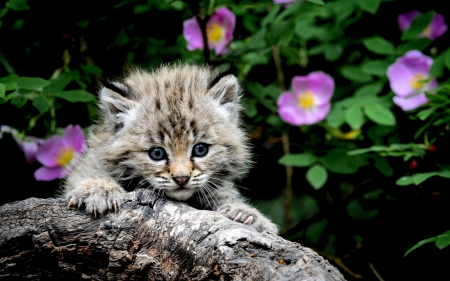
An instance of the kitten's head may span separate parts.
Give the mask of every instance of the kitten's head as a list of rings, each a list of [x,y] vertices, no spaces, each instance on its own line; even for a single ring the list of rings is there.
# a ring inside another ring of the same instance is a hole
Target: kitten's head
[[[183,65],[181,66],[164,66],[153,72],[134,71],[122,82],[105,83],[105,87],[100,91],[100,106],[103,118],[102,127],[108,137],[103,146],[106,168],[117,180],[124,179],[143,178],[156,190],[163,190],[167,196],[179,200],[187,200],[197,192],[207,194],[210,189],[227,187],[237,178],[247,171],[249,159],[247,137],[241,125],[240,112],[240,86],[234,75],[218,75],[209,68]]]

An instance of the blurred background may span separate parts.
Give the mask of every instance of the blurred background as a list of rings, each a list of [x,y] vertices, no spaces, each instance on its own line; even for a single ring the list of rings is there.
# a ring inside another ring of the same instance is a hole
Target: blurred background
[[[448,31],[435,38],[424,36],[426,28],[434,29],[433,18],[439,13],[447,22],[450,17],[445,1],[370,0],[286,1],[196,1],[149,0],[145,1],[27,0],[11,0],[0,4],[0,140],[1,204],[32,197],[54,197],[62,179],[36,180],[34,173],[43,164],[26,158],[24,142],[40,144],[54,135],[60,135],[69,124],[79,125],[86,133],[98,114],[95,104],[100,79],[120,78],[123,72],[134,67],[153,69],[164,63],[179,61],[200,64],[208,63],[220,70],[232,70],[242,83],[245,121],[254,152],[253,169],[238,184],[246,198],[280,226],[282,237],[314,249],[337,267],[348,280],[448,280],[449,239],[437,237],[450,229],[450,178],[449,96],[450,36]],[[284,91],[293,91],[291,79],[320,70],[333,78],[335,86],[327,118],[314,124],[292,125],[278,115],[277,101]],[[410,50],[417,50],[434,60],[429,77],[438,80],[439,87],[426,104],[416,109],[405,111],[391,101],[394,96],[386,72],[389,66]],[[207,26],[207,19],[224,6],[236,16],[232,31],[233,36],[224,52],[217,54],[211,42],[209,54],[202,49],[188,50],[188,41],[183,34],[183,22],[196,17]],[[413,11],[420,12],[407,31],[399,29],[398,16]],[[405,255],[419,241],[431,238],[426,244]]]

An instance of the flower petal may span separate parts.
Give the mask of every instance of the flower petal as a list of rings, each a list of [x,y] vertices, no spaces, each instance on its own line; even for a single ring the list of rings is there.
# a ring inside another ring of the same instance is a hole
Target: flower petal
[[[411,12],[404,14],[400,14],[398,17],[398,25],[400,30],[403,31],[407,30],[409,28],[411,24],[413,19],[421,14],[420,12],[416,11],[411,11]]]
[[[311,110],[307,111],[303,114],[303,124],[309,125],[317,123],[325,119],[329,112],[331,107],[329,103],[325,103]]]
[[[318,105],[317,106],[325,104],[329,102],[333,94],[335,85],[332,77],[320,71],[315,72],[311,72],[308,76],[295,76],[292,81],[292,87],[297,95],[306,91],[312,91],[314,94],[314,105]]]
[[[411,110],[417,108],[423,104],[427,103],[428,101],[424,93],[411,97],[406,97],[394,96],[393,99],[394,103],[398,105],[400,107],[405,111]]]
[[[34,176],[36,180],[41,181],[50,181],[59,178],[61,178],[61,169],[60,167],[50,168],[43,166],[35,171]]]
[[[63,137],[63,140],[69,145],[73,147],[76,152],[80,153],[83,151],[85,143],[85,139],[84,134],[80,126],[78,125],[69,125],[65,130]]]
[[[435,39],[443,35],[446,31],[448,27],[445,22],[443,15],[436,13],[431,23],[430,24],[430,33],[429,37],[432,39]]]
[[[286,107],[281,107],[277,110],[281,118],[286,122],[296,126],[304,124],[303,120],[304,120],[303,116],[303,112],[301,111],[299,107],[293,106],[284,106]]]
[[[183,35],[184,37],[188,43],[187,49],[189,50],[193,50],[198,49],[203,50],[204,47],[202,33],[201,35],[201,30],[195,17],[193,17],[183,22]]]
[[[415,90],[411,86],[410,81],[414,76],[409,69],[405,66],[396,62],[388,67],[387,74],[388,79],[392,90],[396,95],[404,97],[413,94]]]
[[[284,91],[278,99],[277,103],[278,107],[293,106],[297,106],[298,102],[298,101],[294,94],[291,92],[286,91],[285,93]]]
[[[220,41],[216,42],[209,42],[210,48],[214,48],[217,55],[224,54],[229,51],[229,47],[227,47],[229,43],[233,37],[233,33],[235,28],[236,18],[233,12],[231,12],[227,7],[218,8],[211,17],[207,24],[209,26],[215,24],[220,25],[224,33],[223,37]]]
[[[47,167],[52,168],[54,168],[60,166],[56,163],[56,159],[61,148],[65,145],[65,141],[60,137],[55,135],[51,137],[51,138],[47,140],[38,148],[36,156],[37,160],[41,163]]]
[[[26,141],[20,143],[20,144],[25,155],[26,161],[27,159],[28,164],[33,164],[37,160],[36,156],[38,148],[38,144],[35,142],[24,142]]]

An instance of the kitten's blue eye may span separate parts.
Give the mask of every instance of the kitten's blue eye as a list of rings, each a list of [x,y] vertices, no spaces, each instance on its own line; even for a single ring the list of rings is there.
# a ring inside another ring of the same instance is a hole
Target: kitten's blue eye
[[[200,144],[197,144],[193,147],[192,154],[193,157],[201,157],[205,156],[208,152],[208,150],[209,146],[207,144],[203,143],[198,143]]]
[[[148,152],[149,155],[152,160],[159,161],[165,159],[167,155],[165,149],[161,147],[152,147]]]

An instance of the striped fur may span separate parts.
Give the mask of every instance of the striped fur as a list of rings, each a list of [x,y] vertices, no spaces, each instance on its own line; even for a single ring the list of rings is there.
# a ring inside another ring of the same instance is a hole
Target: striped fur
[[[240,85],[233,75],[218,76],[211,68],[188,65],[163,66],[152,72],[132,70],[123,81],[105,83],[99,94],[100,119],[90,135],[86,152],[77,166],[65,182],[63,196],[69,201],[69,205],[86,206],[86,212],[95,214],[119,207],[125,191],[141,187],[150,188],[156,197],[163,196],[177,200],[193,202],[201,208],[219,211],[228,217],[255,226],[259,231],[266,230],[276,232],[277,227],[255,209],[244,202],[234,186],[233,182],[248,170],[250,155],[246,134],[241,124]],[[154,148],[163,148],[167,155],[164,159],[156,160],[149,155]],[[195,155],[194,150],[197,144],[203,144],[208,147],[208,153],[203,156]]]

